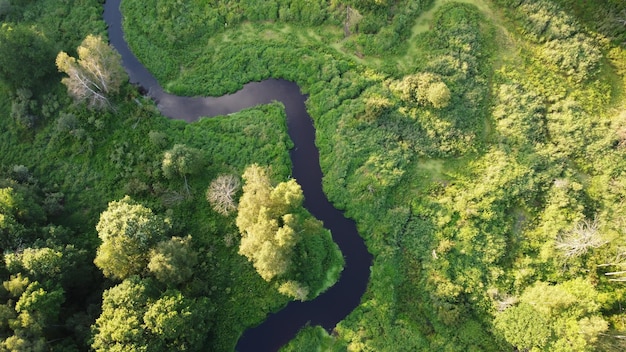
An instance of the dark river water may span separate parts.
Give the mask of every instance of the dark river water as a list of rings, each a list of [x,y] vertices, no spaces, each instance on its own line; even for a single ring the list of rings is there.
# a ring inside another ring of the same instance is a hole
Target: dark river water
[[[339,246],[345,258],[346,264],[338,283],[310,302],[292,302],[278,312],[269,314],[266,320],[258,326],[246,330],[239,340],[236,349],[240,351],[276,351],[294,337],[298,330],[307,324],[320,325],[329,332],[353,310],[357,307],[366,288],[370,273],[372,258],[357,231],[354,221],[348,219],[328,201],[322,190],[322,173],[319,163],[319,154],[315,144],[315,128],[305,108],[306,97],[295,83],[278,79],[273,79],[247,84],[236,93],[219,97],[181,97],[165,93],[154,77],[138,60],[130,50],[124,39],[121,25],[120,0],[108,0],[105,4],[104,18],[107,24],[110,42],[120,53],[131,82],[142,86],[157,103],[160,111],[166,116],[191,122],[200,118],[228,114],[246,108],[275,101],[283,102],[286,110],[288,133],[294,144],[294,148],[290,152],[292,164],[292,175],[302,187],[305,199],[304,206],[331,231],[334,240]]]

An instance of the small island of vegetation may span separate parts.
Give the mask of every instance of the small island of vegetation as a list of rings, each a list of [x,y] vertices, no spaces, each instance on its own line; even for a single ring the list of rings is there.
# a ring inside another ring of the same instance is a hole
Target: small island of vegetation
[[[616,351],[626,350],[626,203],[626,3],[621,0],[351,0],[187,1],[125,0],[121,2],[125,37],[132,50],[167,92],[184,96],[218,96],[237,91],[247,83],[275,77],[295,82],[307,96],[306,109],[315,124],[324,191],[333,205],[355,221],[373,259],[367,290],[357,308],[329,332],[317,326],[306,326],[283,351]],[[304,197],[297,179],[292,179],[285,108],[277,102],[191,123],[163,117],[155,103],[129,82],[118,53],[108,43],[102,0],[0,0],[0,325],[0,351],[233,351],[241,334],[293,300],[313,300],[340,279],[344,261],[331,233],[303,205]]]

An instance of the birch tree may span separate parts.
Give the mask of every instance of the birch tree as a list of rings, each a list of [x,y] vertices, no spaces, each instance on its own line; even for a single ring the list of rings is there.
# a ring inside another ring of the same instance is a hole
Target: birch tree
[[[568,259],[582,256],[592,249],[598,248],[609,242],[603,239],[599,230],[599,224],[597,218],[591,221],[585,220],[577,223],[574,229],[558,237],[555,244],[556,249],[558,249],[565,258]]]
[[[127,78],[121,62],[121,57],[113,47],[104,42],[100,36],[88,35],[77,49],[78,59],[70,56],[66,52],[61,52],[57,55],[56,64],[59,71],[65,73],[69,76],[62,79],[62,83],[66,85],[70,96],[77,102],[84,102],[91,108],[101,109],[110,105],[108,97],[118,92],[121,85]]]

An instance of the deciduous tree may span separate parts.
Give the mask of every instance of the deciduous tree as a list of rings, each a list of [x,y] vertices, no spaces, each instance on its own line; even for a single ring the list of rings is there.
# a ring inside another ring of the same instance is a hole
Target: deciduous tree
[[[175,144],[173,148],[165,152],[162,164],[162,170],[165,177],[170,178],[177,176],[184,178],[185,188],[189,194],[189,188],[187,178],[188,175],[194,174],[200,170],[202,165],[202,160],[200,151],[194,148],[189,147],[183,144]]]
[[[339,274],[343,262],[341,254],[328,231],[324,229],[321,222],[313,217],[302,207],[303,197],[302,190],[294,179],[272,186],[266,169],[255,164],[246,169],[243,176],[245,182],[237,216],[236,223],[242,236],[239,249],[239,253],[247,257],[262,278],[267,281],[277,280],[280,284],[279,292],[300,300],[304,300],[328,287],[333,282],[327,282],[329,270]]]
[[[428,72],[425,72],[407,76],[395,84],[392,88],[399,93],[401,99],[406,102],[426,106],[432,106],[436,108],[443,108],[447,106],[451,98],[451,94],[449,89],[446,84],[442,81],[441,76]]]
[[[505,310],[497,315],[494,321],[495,328],[512,345],[521,350],[580,351],[593,351],[600,335],[608,329],[608,324],[598,313],[600,306],[598,299],[598,293],[590,283],[582,279],[576,279],[553,285],[543,282],[538,282],[524,291],[520,298],[520,303]]]
[[[152,212],[152,210],[134,201],[126,195],[122,200],[110,202],[106,211],[101,214],[100,219],[96,227],[99,236],[102,242],[98,249],[94,262],[103,272],[105,276],[118,279],[123,279],[135,274],[139,274],[144,271],[148,263],[150,249],[157,243],[162,240],[169,229],[169,224],[166,220]]]
[[[194,299],[184,298],[180,291],[170,290],[149,306],[143,318],[147,330],[153,334],[152,342],[158,345],[159,350],[168,351],[202,351],[211,316],[212,309],[209,300],[205,298]]]
[[[44,280],[55,279],[59,278],[64,268],[63,255],[60,251],[45,247],[43,248],[27,248],[20,252],[16,253],[7,253],[5,256],[6,265],[8,270],[13,273],[25,272],[33,279],[43,282]]]
[[[148,346],[148,337],[143,327],[143,317],[147,309],[146,305],[149,297],[147,292],[150,288],[146,283],[137,277],[133,276],[114,287],[104,292],[102,303],[102,312],[92,328],[94,333],[92,347],[96,351],[114,351],[118,352],[129,351],[145,351]]]
[[[47,40],[43,34],[34,29],[21,24],[15,24],[3,23],[0,28],[0,70],[0,78],[14,90],[21,88],[33,88],[39,83],[41,79],[54,71],[54,51],[51,43]]]
[[[245,181],[236,222],[242,236],[239,252],[250,260],[261,277],[268,281],[285,273],[290,266],[293,249],[296,242],[296,232],[294,228],[296,224],[296,215],[292,213],[301,205],[303,198],[301,188],[293,179],[272,187],[266,170],[256,164],[247,168],[243,175]]]
[[[66,52],[61,52],[57,55],[56,62],[59,71],[66,73],[68,77],[63,78],[62,82],[67,86],[69,94],[78,102],[85,102],[90,108],[104,108],[110,105],[108,97],[118,92],[121,85],[127,77],[121,63],[121,57],[113,47],[109,45],[99,36],[88,35],[77,49],[78,59],[71,57]]]
[[[132,276],[118,285],[104,292],[103,297],[102,312],[92,328],[94,333],[92,348],[96,351],[116,352],[135,351],[203,351],[212,310],[210,302],[205,298],[185,298],[179,290],[169,290],[161,295],[151,281]]]
[[[150,260],[148,264],[148,268],[153,275],[160,281],[166,284],[179,284],[187,280],[192,276],[194,267],[197,263],[197,255],[191,246],[191,235],[184,238],[173,237],[169,240],[160,242],[150,253]]]

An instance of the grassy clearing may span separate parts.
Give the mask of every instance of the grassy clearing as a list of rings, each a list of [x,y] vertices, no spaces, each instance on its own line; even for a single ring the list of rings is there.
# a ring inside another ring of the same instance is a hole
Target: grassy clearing
[[[415,66],[415,58],[421,58],[420,49],[418,36],[432,29],[432,21],[435,13],[444,5],[453,2],[470,4],[476,6],[487,19],[487,22],[495,25],[498,29],[498,48],[502,49],[495,56],[496,61],[499,57],[506,56],[510,58],[515,57],[515,48],[511,41],[511,37],[507,30],[502,26],[504,20],[501,14],[495,11],[489,1],[479,0],[435,0],[431,6],[416,19],[411,30],[411,35],[408,41],[408,48],[406,54],[397,58],[397,65],[401,72],[407,73],[411,73]]]

